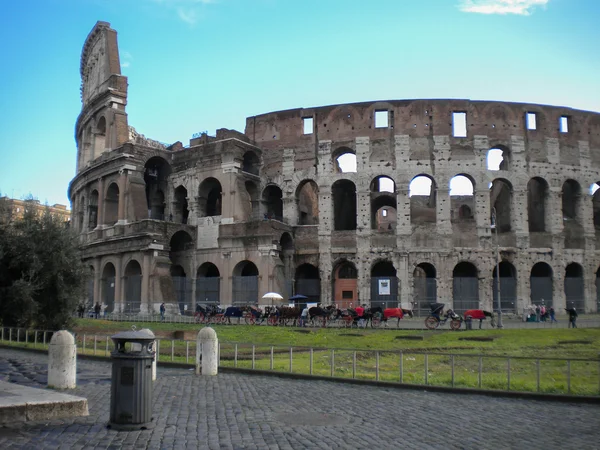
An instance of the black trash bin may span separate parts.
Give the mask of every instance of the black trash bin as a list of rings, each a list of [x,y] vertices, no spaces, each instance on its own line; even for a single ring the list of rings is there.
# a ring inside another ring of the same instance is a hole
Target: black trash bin
[[[472,330],[472,317],[470,316],[466,316],[465,319],[465,324],[466,330]]]
[[[150,428],[152,424],[152,397],[153,393],[152,364],[155,353],[154,348],[155,335],[149,330],[134,331],[135,330],[118,333],[111,337],[115,346],[115,350],[111,353],[112,365],[110,419],[108,426],[113,429],[130,431]]]

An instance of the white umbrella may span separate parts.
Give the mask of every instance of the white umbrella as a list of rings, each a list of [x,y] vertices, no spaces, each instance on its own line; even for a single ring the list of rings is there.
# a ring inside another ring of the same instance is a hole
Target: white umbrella
[[[274,301],[272,300],[281,301],[282,301],[284,297],[279,294],[274,292],[268,292],[262,296],[262,299],[271,299],[272,303]]]

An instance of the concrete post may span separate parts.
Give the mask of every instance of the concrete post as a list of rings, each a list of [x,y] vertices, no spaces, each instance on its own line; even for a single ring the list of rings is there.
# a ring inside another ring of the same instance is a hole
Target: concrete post
[[[53,335],[49,344],[48,361],[48,387],[58,389],[72,389],[76,387],[76,347],[73,335],[68,331],[64,330],[60,330]]]
[[[155,339],[152,344],[152,348],[153,348],[155,353],[154,356],[152,363],[152,381],[156,381],[156,369],[157,365],[156,356],[156,348],[157,342]],[[153,333],[150,329],[144,328],[139,331],[144,332]]]
[[[197,334],[196,361],[196,375],[217,375],[218,371],[218,341],[216,333],[211,327],[205,327]]]

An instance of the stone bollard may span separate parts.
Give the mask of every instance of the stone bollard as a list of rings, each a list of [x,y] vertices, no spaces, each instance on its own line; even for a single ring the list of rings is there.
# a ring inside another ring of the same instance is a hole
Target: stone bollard
[[[50,341],[48,355],[48,387],[58,389],[72,389],[76,387],[76,347],[73,335],[68,330],[60,330],[54,334]]]
[[[153,342],[152,349],[153,347],[155,353],[152,364],[152,381],[156,381],[156,369],[157,365],[156,356],[156,345],[157,341],[156,340]],[[141,331],[152,333],[153,332],[149,329],[145,328],[140,330]]]
[[[202,375],[217,375],[218,371],[218,341],[216,333],[213,328],[207,327],[199,331],[197,337],[196,360],[196,374],[200,376],[200,370]]]

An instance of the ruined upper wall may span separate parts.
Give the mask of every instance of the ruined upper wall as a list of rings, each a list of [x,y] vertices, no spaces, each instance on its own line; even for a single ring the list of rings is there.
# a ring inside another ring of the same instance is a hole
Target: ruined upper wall
[[[395,135],[405,135],[417,139],[443,135],[450,136],[450,146],[468,147],[475,135],[484,135],[495,145],[509,144],[511,136],[524,136],[533,151],[549,138],[557,139],[560,146],[577,146],[579,141],[589,141],[592,160],[600,165],[600,113],[577,110],[573,108],[506,102],[437,99],[433,100],[396,100],[336,105],[321,107],[280,111],[247,118],[245,134],[264,149],[294,148],[299,149],[313,146],[320,141],[329,140],[340,145],[352,141],[357,137],[369,137],[371,141],[390,140]],[[453,112],[465,112],[467,120],[467,137],[453,137]],[[388,127],[375,127],[375,111],[387,111]],[[535,113],[537,119],[536,130],[529,130],[526,126],[526,113]],[[313,132],[309,134],[304,133],[303,118],[313,118]],[[568,132],[560,132],[560,117],[567,117]]]

